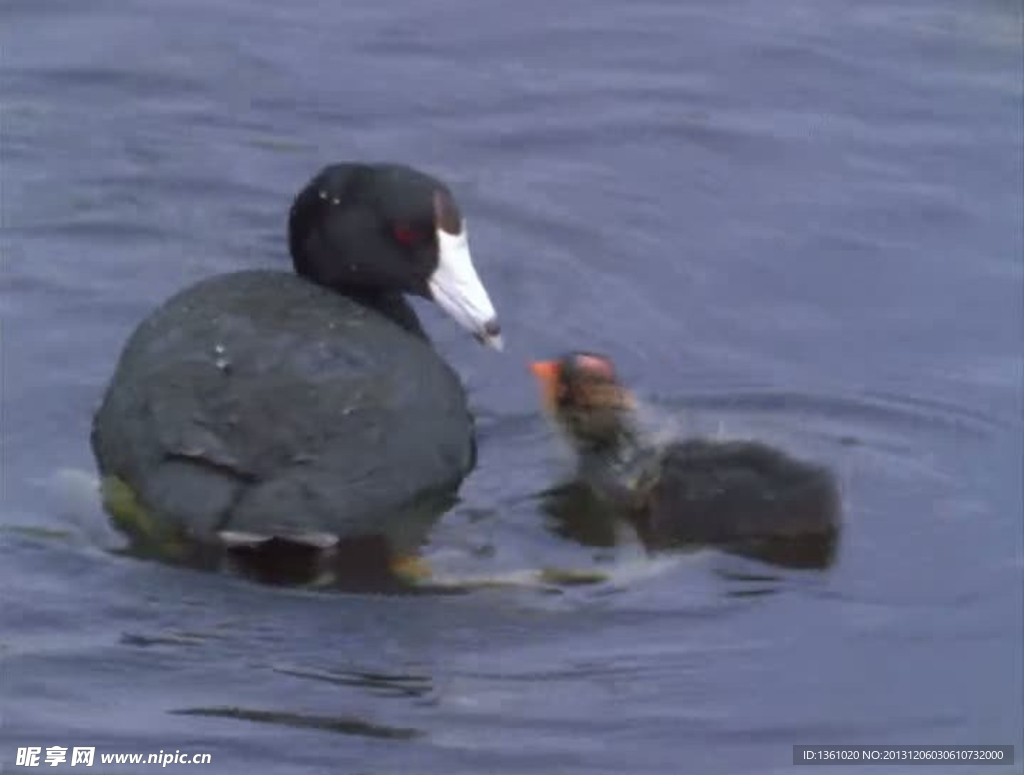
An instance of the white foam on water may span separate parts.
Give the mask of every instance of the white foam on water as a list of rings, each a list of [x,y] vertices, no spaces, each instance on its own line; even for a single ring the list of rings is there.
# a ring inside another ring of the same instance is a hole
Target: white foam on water
[[[120,548],[126,541],[111,525],[102,507],[99,478],[94,472],[70,467],[59,469],[36,481],[43,494],[45,508],[54,518],[57,525],[68,530],[89,544],[103,548]]]

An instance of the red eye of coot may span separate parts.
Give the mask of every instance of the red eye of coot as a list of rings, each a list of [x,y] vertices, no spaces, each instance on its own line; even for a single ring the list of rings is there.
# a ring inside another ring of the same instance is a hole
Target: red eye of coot
[[[402,225],[394,226],[393,233],[394,238],[400,243],[409,246],[417,244],[421,241],[421,236],[418,231],[411,227]]]

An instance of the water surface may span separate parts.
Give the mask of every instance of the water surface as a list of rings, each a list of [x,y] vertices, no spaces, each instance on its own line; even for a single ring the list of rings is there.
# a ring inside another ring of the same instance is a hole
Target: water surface
[[[3,471],[0,762],[11,763],[17,746],[92,745],[100,752],[206,751],[218,772],[471,773],[772,773],[790,770],[792,744],[1016,744],[1023,757],[1022,314],[1022,55],[1020,3],[1004,0],[713,2],[564,2],[556,6],[458,0],[364,4],[247,0],[6,1],[1,14]],[[250,267],[288,267],[283,226],[291,195],[322,163],[352,158],[408,161],[450,180],[469,219],[476,261],[505,324],[507,354],[484,351],[435,309],[419,305],[437,346],[464,376],[480,424],[481,461],[427,549],[438,570],[451,575],[501,575],[546,565],[604,568],[609,583],[554,590],[522,586],[451,596],[381,597],[273,589],[112,555],[100,512],[61,471],[91,471],[88,423],[126,335],[150,309],[181,287],[214,273]],[[823,572],[791,571],[711,552],[646,561],[632,547],[600,551],[557,536],[536,497],[566,472],[566,461],[538,413],[526,359],[580,346],[609,352],[646,402],[690,430],[760,438],[830,464],[843,479],[846,525],[836,564]]]

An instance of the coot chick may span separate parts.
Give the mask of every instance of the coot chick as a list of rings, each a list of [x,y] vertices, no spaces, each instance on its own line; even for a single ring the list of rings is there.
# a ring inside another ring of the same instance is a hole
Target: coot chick
[[[402,165],[345,163],[322,168],[297,194],[288,219],[288,242],[295,272],[243,271],[212,277],[179,292],[146,318],[129,337],[93,422],[91,443],[101,476],[106,507],[141,552],[200,565],[219,565],[227,549],[236,559],[289,565],[284,581],[305,580],[327,573],[344,576],[356,566],[406,566],[475,463],[474,425],[459,376],[432,347],[404,293],[431,299],[479,340],[500,350],[500,332],[493,306],[471,260],[464,220],[449,188],[434,177]]]
[[[832,561],[840,526],[840,496],[836,481],[825,467],[793,458],[785,452],[760,442],[693,438],[657,445],[640,430],[634,397],[621,385],[611,360],[597,353],[573,352],[557,360],[535,362],[530,367],[540,383],[544,407],[570,441],[578,457],[578,480],[572,484],[584,486],[589,497],[632,525],[644,546],[651,551],[687,546],[709,545],[783,565],[802,567],[823,567]],[[579,490],[566,489],[577,503],[581,503]]]

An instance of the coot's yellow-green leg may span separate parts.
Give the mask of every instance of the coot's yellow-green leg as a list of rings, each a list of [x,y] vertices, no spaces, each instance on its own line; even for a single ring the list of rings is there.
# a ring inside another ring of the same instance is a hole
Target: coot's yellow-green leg
[[[185,548],[179,537],[174,535],[171,531],[161,528],[141,503],[133,489],[117,476],[109,475],[102,478],[100,484],[100,493],[103,506],[112,519],[116,527],[143,545],[147,550],[156,552],[167,559],[174,559],[184,556]]]
[[[400,580],[412,584],[419,584],[428,581],[432,576],[432,571],[427,561],[415,554],[399,555],[392,558],[389,563],[389,568],[392,574]]]
[[[559,586],[568,586],[598,584],[606,582],[610,579],[607,574],[596,570],[547,567],[540,569],[537,574],[538,581]]]

